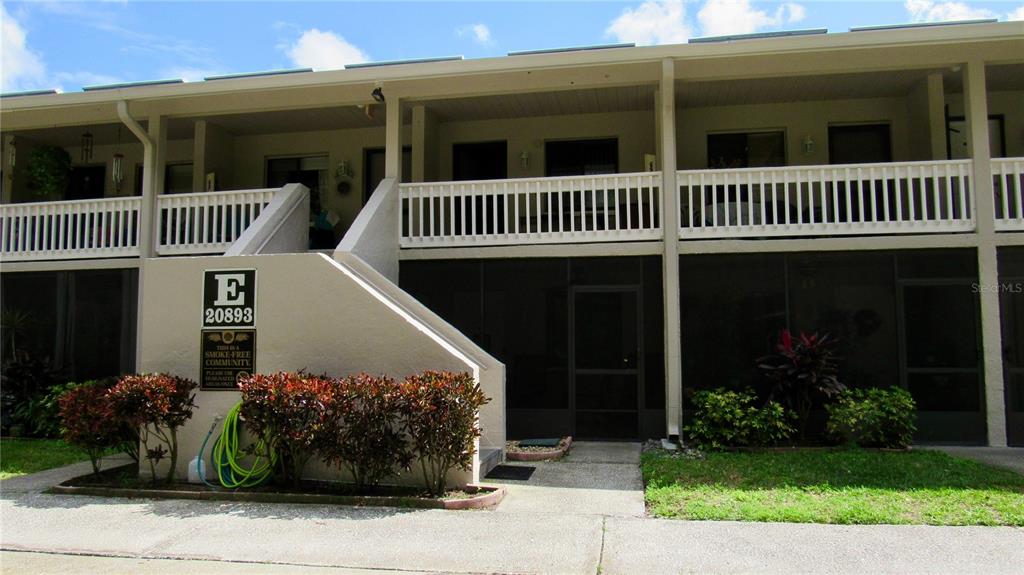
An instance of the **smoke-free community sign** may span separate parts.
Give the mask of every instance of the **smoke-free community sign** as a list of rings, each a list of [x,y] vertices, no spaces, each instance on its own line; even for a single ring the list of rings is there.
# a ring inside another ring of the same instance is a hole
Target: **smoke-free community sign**
[[[252,373],[255,369],[256,335],[255,325],[256,313],[256,270],[207,270],[204,275],[201,344],[200,384],[202,389],[235,389],[238,377]]]

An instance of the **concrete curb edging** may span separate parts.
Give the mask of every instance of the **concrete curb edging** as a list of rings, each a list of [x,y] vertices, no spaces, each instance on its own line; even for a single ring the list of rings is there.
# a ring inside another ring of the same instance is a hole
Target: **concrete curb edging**
[[[170,489],[150,489],[86,486],[55,485],[46,491],[55,494],[144,499],[171,499],[271,503],[323,504],[359,506],[457,510],[490,508],[501,502],[506,492],[503,487],[469,485],[465,488],[475,496],[464,499],[440,500],[421,497],[336,495],[309,493],[286,493],[223,491],[193,491]]]
[[[518,452],[506,451],[506,460],[511,461],[532,462],[553,460],[558,459],[564,456],[572,446],[573,440],[572,436],[568,436],[564,446],[554,451],[546,452]]]

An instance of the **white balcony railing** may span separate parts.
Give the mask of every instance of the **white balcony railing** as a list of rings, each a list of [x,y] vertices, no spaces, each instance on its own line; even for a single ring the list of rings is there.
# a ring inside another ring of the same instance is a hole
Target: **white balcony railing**
[[[9,204],[0,205],[0,255],[6,261],[94,258],[137,256],[139,252],[139,215],[141,200],[137,197]]]
[[[993,188],[995,200],[995,230],[1000,231],[1024,231],[1024,174],[1024,158],[994,158],[991,162],[991,168],[993,176]]]
[[[259,215],[262,210],[272,199],[277,189],[247,190],[165,195],[158,198],[159,223],[157,250],[158,255],[180,255],[224,252]]]
[[[678,171],[681,215],[679,236],[684,239],[703,238],[915,233],[969,231],[975,227],[970,195],[971,164],[969,160],[941,161],[688,171]]]
[[[654,240],[662,238],[660,210],[661,173],[646,173],[454,182],[401,184],[399,188],[401,205],[400,247],[484,246],[489,245],[599,242],[606,241]]]

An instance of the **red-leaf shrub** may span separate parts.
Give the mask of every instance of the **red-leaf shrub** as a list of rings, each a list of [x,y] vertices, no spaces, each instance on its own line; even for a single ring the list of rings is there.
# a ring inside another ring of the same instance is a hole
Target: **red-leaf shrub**
[[[280,464],[279,481],[298,487],[306,463],[315,453],[323,433],[325,413],[325,403],[334,403],[333,395],[337,386],[332,380],[303,373],[278,372],[270,375],[255,374],[239,379],[239,385],[242,395],[241,417],[250,432],[262,438],[275,453]]]
[[[411,455],[402,430],[401,414],[404,404],[400,386],[391,377],[360,374],[333,381],[333,393],[323,399],[325,428],[319,444],[320,454],[326,462],[345,468],[350,472],[358,489],[375,486],[384,478],[395,474],[400,470],[409,470]]]
[[[177,429],[193,415],[196,382],[167,374],[124,375],[108,393],[115,415],[137,429],[146,453],[152,475],[156,480],[154,454],[159,453],[162,459],[163,449],[155,450],[148,446],[150,437],[154,436],[166,445],[170,463],[166,479],[168,483],[173,482],[178,453]]]
[[[406,378],[402,385],[402,394],[405,405],[403,416],[404,429],[409,435],[415,455],[419,458],[427,490],[436,495],[443,494],[446,484],[446,477],[449,471],[456,468],[466,470],[471,468],[476,439],[480,434],[477,417],[479,409],[489,401],[470,374],[428,371]]]
[[[68,443],[81,449],[88,455],[95,474],[100,473],[99,460],[107,449],[118,448],[123,450],[139,440],[137,436],[124,420],[115,415],[113,404],[107,394],[112,382],[102,381],[89,381],[69,387],[58,398],[58,411],[62,426],[62,438]]]

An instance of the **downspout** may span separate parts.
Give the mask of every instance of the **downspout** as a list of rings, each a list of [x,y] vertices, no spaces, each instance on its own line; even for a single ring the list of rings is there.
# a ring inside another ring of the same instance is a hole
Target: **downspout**
[[[139,223],[139,250],[141,258],[150,258],[155,256],[154,239],[154,213],[155,195],[151,185],[154,180],[155,152],[154,142],[148,133],[129,113],[127,100],[117,101],[117,113],[122,122],[142,143],[144,147],[143,177]]]
[[[117,113],[122,122],[142,143],[144,148],[143,178],[138,227],[140,265],[138,269],[137,283],[136,326],[135,356],[132,368],[133,372],[141,363],[143,323],[144,318],[143,299],[145,280],[145,260],[156,256],[154,243],[155,233],[154,229],[155,194],[153,188],[153,173],[155,165],[155,147],[153,139],[129,113],[127,101],[122,100],[117,103]]]

